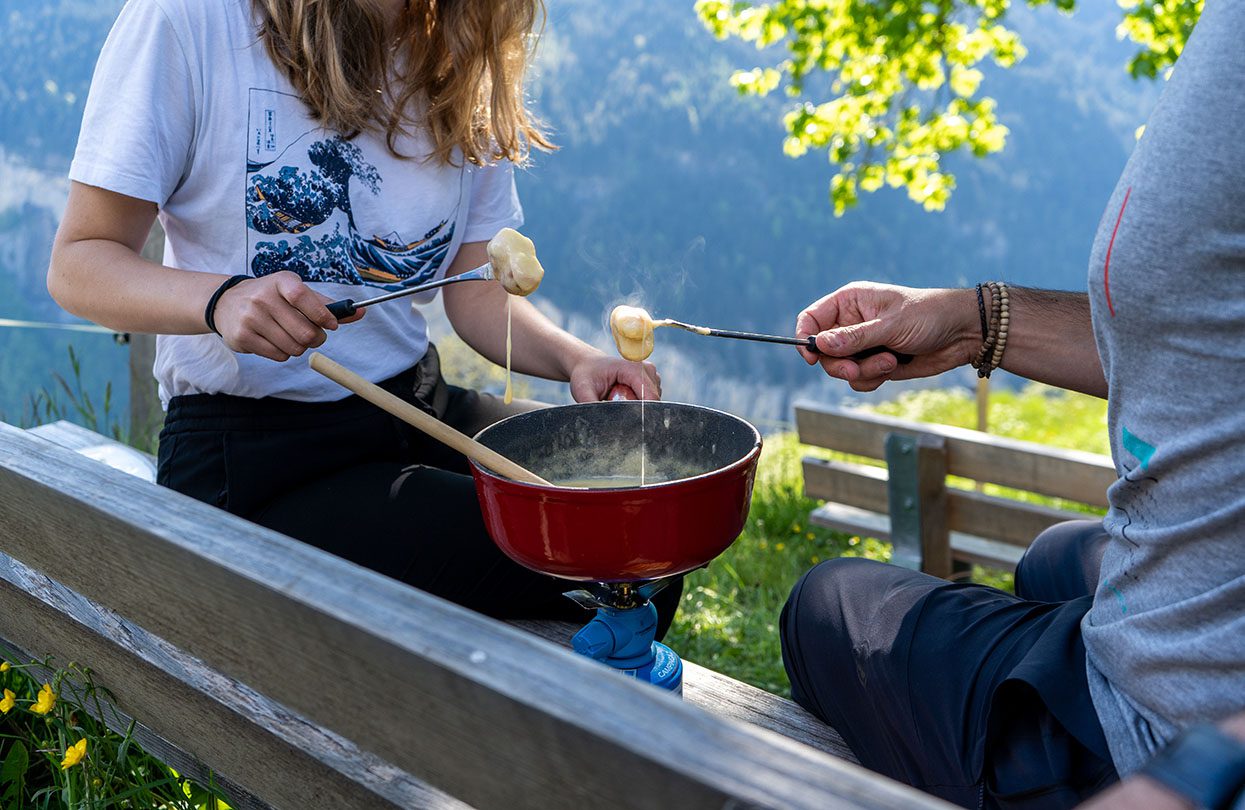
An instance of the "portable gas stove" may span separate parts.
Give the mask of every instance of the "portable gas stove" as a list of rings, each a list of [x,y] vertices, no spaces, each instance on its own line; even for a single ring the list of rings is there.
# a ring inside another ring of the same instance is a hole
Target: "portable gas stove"
[[[476,439],[552,482],[639,475],[642,466],[650,484],[607,488],[547,487],[511,481],[472,463],[473,472],[487,530],[506,555],[532,570],[584,584],[566,594],[583,606],[596,609],[596,616],[573,637],[573,649],[631,676],[681,693],[682,663],[675,652],[655,640],[657,613],[650,599],[674,577],[703,566],[724,551],[740,534],[747,516],[762,439],[754,427],[742,419],[717,410],[677,403],[620,401],[550,408],[511,417],[483,430]]]

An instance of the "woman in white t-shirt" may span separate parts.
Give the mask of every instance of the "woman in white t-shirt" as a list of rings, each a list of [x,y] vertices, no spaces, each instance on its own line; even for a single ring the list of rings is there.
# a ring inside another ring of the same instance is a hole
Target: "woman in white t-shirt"
[[[563,611],[562,584],[521,569],[501,556],[484,531],[465,460],[312,372],[303,354],[313,347],[469,434],[518,409],[491,396],[446,386],[419,307],[394,301],[337,322],[324,305],[462,272],[487,262],[485,245],[502,228],[523,223],[512,172],[531,146],[550,146],[524,106],[523,85],[529,33],[542,8],[539,0],[213,0],[129,0],[116,22],[99,59],[70,176],[73,182],[49,272],[49,290],[67,310],[120,331],[158,333],[155,373],[168,412],[159,448],[160,483],[468,606],[494,614],[555,614]],[[654,368],[610,358],[554,326],[523,298],[512,302],[515,369],[568,382],[577,401],[602,400],[617,383],[655,395],[661,388]],[[504,357],[506,292],[496,283],[469,283],[446,288],[443,302],[452,325],[465,342],[495,361]],[[141,259],[139,251],[156,216],[168,234],[163,265]]]

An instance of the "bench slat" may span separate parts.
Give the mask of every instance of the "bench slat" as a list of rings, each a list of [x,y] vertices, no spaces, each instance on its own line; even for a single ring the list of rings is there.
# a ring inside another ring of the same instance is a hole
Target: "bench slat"
[[[876,459],[884,458],[885,436],[891,433],[915,434],[924,433],[944,438],[947,444],[948,470],[950,474],[1107,508],[1106,491],[1118,478],[1110,457],[1015,440],[960,428],[905,420],[865,412],[800,402],[795,409],[800,442]]]
[[[0,425],[0,549],[235,679],[447,794],[482,808],[578,808],[604,800],[616,807],[648,808],[656,795],[673,806],[718,807],[735,804],[769,807],[946,807],[931,797],[761,729],[729,723],[654,689],[602,672],[594,662],[233,516]],[[96,666],[102,684],[115,689],[127,673]],[[265,785],[249,785],[264,800],[285,776],[275,769]],[[121,708],[142,717],[142,695],[128,691]],[[153,730],[181,743],[161,726],[166,718],[154,717]],[[10,620],[0,613],[0,636]]]
[[[32,659],[52,655],[56,666],[76,661],[90,665],[97,678],[106,672],[109,688],[121,703],[149,721],[135,727],[135,739],[149,752],[187,776],[206,784],[210,774],[237,810],[265,810],[271,807],[434,807],[443,810],[470,810],[467,806],[435,790],[224,675],[128,621],[4,554],[0,554],[0,625],[8,646]],[[117,733],[125,733],[129,714],[105,705],[104,718]],[[266,802],[240,785],[266,785]],[[159,735],[147,727],[157,718],[162,731]],[[281,772],[281,784],[272,784],[271,773]],[[183,744],[175,745],[165,737],[179,738]]]
[[[955,488],[947,488],[947,524],[952,531],[996,539],[1004,543],[1027,547],[1037,535],[1050,526],[1064,521],[1091,518],[1091,515]],[[802,463],[806,494],[810,497],[834,502],[874,512],[888,513],[887,471],[882,468],[842,461],[805,458]]]
[[[821,527],[890,542],[890,520],[888,515],[835,503],[827,503],[810,512],[810,522]],[[953,558],[960,561],[995,567],[1014,569],[1026,550],[1017,546],[959,532],[950,532],[950,542]]]
[[[726,717],[768,729],[791,739],[851,762],[857,762],[855,756],[837,732],[793,702],[698,665],[684,659],[684,699],[690,704],[702,707],[720,717]],[[580,627],[569,623],[540,621],[516,621],[512,624],[563,646],[569,646],[571,637]]]

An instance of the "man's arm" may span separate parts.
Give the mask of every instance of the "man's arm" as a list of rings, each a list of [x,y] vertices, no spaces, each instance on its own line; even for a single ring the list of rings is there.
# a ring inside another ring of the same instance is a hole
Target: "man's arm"
[[[827,374],[847,381],[858,391],[873,391],[886,381],[933,376],[970,363],[981,344],[980,314],[974,289],[917,289],[856,281],[808,306],[797,318],[797,336],[817,335],[818,354],[799,349],[808,363],[820,363]],[[1002,368],[1033,380],[1105,398],[1107,388],[1093,333],[1087,294],[1009,287],[1010,321]],[[856,352],[882,346],[914,356],[912,362],[900,366],[892,353],[883,353],[859,362],[849,359]]]

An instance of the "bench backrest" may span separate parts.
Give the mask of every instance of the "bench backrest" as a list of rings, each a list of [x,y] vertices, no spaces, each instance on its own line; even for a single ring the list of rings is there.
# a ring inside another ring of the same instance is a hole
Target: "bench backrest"
[[[721,719],[658,691],[626,680],[570,652],[245,521],[0,424],[0,635],[30,652],[87,662],[122,709],[263,801],[278,807],[476,806],[483,808],[577,808],[603,801],[617,807],[942,807],[932,798],[760,729]]]
[[[911,501],[908,511],[916,513],[925,545],[949,547],[953,532],[1024,548],[1045,528],[1060,521],[1086,516],[1080,512],[944,486],[947,474],[1101,508],[1107,507],[1106,491],[1117,478],[1113,463],[1105,456],[1015,440],[966,429],[904,420],[855,410],[803,403],[796,405],[797,430],[802,443],[887,462],[887,469],[853,462],[807,458],[803,463],[807,494],[873,513],[890,514],[892,529],[906,522],[904,502]],[[922,567],[944,576],[950,573],[951,555],[935,547],[921,551]]]

